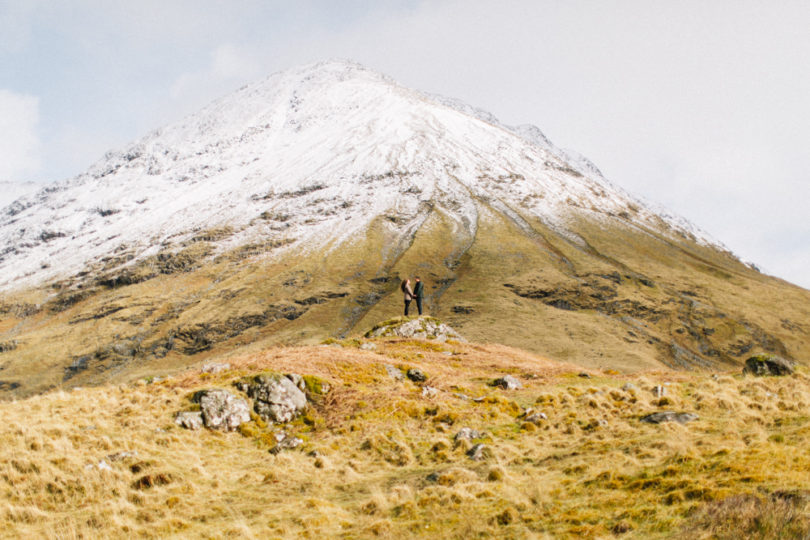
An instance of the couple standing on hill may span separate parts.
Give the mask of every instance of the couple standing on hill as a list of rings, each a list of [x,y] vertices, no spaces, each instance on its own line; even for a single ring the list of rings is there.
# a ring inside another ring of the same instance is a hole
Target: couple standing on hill
[[[408,317],[409,306],[412,300],[415,299],[417,304],[418,314],[422,316],[422,303],[424,295],[423,290],[423,284],[418,276],[415,279],[415,284],[412,290],[409,277],[402,281],[401,285],[401,289],[404,294],[404,315]]]

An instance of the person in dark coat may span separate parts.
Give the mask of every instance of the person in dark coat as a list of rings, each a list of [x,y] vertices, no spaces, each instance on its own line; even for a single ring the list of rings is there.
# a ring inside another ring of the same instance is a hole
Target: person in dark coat
[[[419,315],[421,316],[423,312],[422,303],[424,296],[424,287],[420,277],[417,276],[415,279],[415,284],[412,296],[415,298]]]
[[[406,279],[401,282],[401,289],[404,295],[404,315],[408,317],[409,306],[413,298],[414,293],[411,289],[410,284],[410,279]]]

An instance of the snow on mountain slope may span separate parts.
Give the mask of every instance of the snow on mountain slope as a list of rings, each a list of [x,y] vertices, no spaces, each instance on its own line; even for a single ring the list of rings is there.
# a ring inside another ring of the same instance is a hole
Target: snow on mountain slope
[[[10,204],[18,198],[24,195],[30,194],[42,188],[42,185],[32,182],[22,182],[0,181],[0,208]]]
[[[309,250],[333,247],[358,235],[376,218],[387,217],[389,226],[410,235],[433,207],[440,209],[474,234],[481,202],[535,216],[563,234],[576,235],[566,226],[574,216],[608,220],[620,215],[624,221],[672,235],[684,234],[705,244],[718,244],[683,220],[658,214],[606,180],[590,162],[554,147],[535,126],[508,127],[499,123],[492,115],[458,102],[413,91],[357,64],[333,61],[307,66],[275,74],[215,102],[182,121],[154,132],[118,152],[110,153],[83,174],[16,201],[2,210],[0,225],[0,290],[34,284],[73,273],[124,246],[144,257],[205,230],[227,225],[237,232],[223,243],[222,249],[258,239],[280,239],[291,243],[284,249]]]

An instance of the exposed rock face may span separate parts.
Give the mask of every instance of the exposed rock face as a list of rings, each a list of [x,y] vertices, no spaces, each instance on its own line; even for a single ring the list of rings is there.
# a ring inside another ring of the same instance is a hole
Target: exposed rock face
[[[254,411],[264,419],[278,423],[290,422],[307,407],[307,397],[290,378],[276,375],[257,375],[248,386],[247,391],[248,395],[255,400],[254,405]]]
[[[793,374],[795,370],[794,362],[785,359],[778,356],[766,354],[751,356],[753,357],[747,358],[743,372],[752,374],[758,376],[768,375],[781,376]]]
[[[304,379],[301,375],[293,373],[294,374],[286,374],[285,377],[291,381],[297,388],[303,392],[307,391],[306,390],[306,384]]]
[[[428,339],[443,342],[449,339],[460,341],[466,341],[462,336],[449,326],[432,317],[419,317],[415,319],[411,319],[406,317],[399,317],[379,324],[366,333],[365,337],[369,338],[382,337],[398,337],[420,339]]]
[[[423,382],[427,380],[427,376],[420,369],[416,368],[412,368],[407,371],[406,375],[409,379],[414,382]]]
[[[202,419],[205,426],[210,429],[230,431],[235,430],[240,424],[250,421],[249,407],[247,401],[232,394],[224,389],[212,389],[199,392],[197,398],[200,404]]]
[[[668,411],[663,411],[650,414],[645,416],[640,419],[643,422],[655,424],[674,421],[683,424],[690,422],[699,418],[698,415],[692,413]]]

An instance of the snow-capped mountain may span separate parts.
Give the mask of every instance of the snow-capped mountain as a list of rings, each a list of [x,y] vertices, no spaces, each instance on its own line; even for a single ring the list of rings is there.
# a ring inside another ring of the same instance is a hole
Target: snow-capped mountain
[[[111,152],[81,175],[15,201],[1,211],[0,231],[0,290],[33,284],[81,271],[87,264],[124,247],[142,258],[203,230],[226,225],[237,231],[219,246],[222,250],[262,238],[279,237],[290,242],[286,250],[318,250],[360,236],[372,220],[384,215],[405,236],[414,233],[432,208],[447,213],[467,235],[475,236],[481,200],[515,218],[515,210],[537,218],[562,234],[577,236],[568,225],[572,218],[609,219],[671,235],[687,235],[707,244],[714,241],[684,221],[657,213],[604,179],[598,169],[587,160],[554,147],[535,126],[505,127],[490,114],[460,102],[404,88],[389,78],[349,62],[326,62],[278,73],[219,100],[182,121],[149,134],[121,151]]]
[[[120,151],[110,153],[79,176],[18,198],[0,210],[0,397],[164,373],[247,345],[298,344],[356,335],[402,311],[401,279],[421,275],[425,284],[424,308],[471,339],[512,345],[581,365],[631,370],[646,367],[704,368],[742,363],[752,350],[799,358],[810,352],[805,335],[810,293],[756,272],[686,221],[639,201],[605,179],[595,165],[574,152],[556,148],[536,126],[505,126],[488,113],[454,100],[409,90],[382,75],[348,62],[327,62],[278,73],[223,98],[182,121],[153,132]]]

